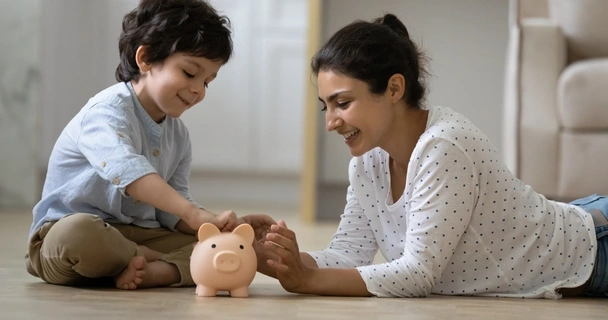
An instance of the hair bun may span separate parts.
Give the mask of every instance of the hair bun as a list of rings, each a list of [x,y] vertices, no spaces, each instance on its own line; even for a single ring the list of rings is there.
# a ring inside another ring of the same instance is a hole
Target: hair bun
[[[409,39],[409,34],[406,27],[405,26],[394,14],[386,14],[382,17],[377,19],[375,22],[379,24],[384,25],[390,28],[391,30],[407,39]]]

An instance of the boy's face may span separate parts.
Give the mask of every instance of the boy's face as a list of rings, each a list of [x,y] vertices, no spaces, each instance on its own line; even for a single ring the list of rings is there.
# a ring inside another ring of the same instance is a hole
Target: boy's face
[[[210,60],[206,58],[193,56],[181,53],[175,53],[167,58],[162,64],[140,67],[142,76],[135,86],[139,101],[154,121],[159,122],[167,115],[174,118],[178,118],[187,110],[204,99],[208,84],[215,79],[223,62]]]

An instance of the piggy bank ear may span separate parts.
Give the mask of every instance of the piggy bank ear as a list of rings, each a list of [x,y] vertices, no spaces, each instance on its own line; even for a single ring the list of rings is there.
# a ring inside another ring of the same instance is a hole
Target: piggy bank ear
[[[239,225],[231,232],[241,237],[249,243],[253,243],[254,239],[254,231],[250,224],[244,223]]]
[[[201,242],[215,235],[220,234],[220,230],[213,224],[209,223],[205,223],[199,228],[198,232],[198,236],[199,242]]]

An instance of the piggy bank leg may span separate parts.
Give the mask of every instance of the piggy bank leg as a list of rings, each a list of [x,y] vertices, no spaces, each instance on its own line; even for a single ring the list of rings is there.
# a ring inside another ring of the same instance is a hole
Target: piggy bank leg
[[[215,289],[201,285],[197,285],[196,290],[196,294],[199,296],[207,297],[211,297],[216,296],[217,292]]]
[[[240,298],[248,297],[248,286],[245,286],[230,290],[230,293],[231,297],[242,297]]]

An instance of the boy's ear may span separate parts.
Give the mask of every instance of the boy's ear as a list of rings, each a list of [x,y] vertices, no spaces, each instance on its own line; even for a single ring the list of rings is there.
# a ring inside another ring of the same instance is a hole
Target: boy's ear
[[[149,46],[145,46],[141,45],[143,46],[139,46],[136,52],[135,57],[136,62],[139,68],[142,73],[149,71],[151,68],[151,64],[149,64],[146,60],[146,54]]]

